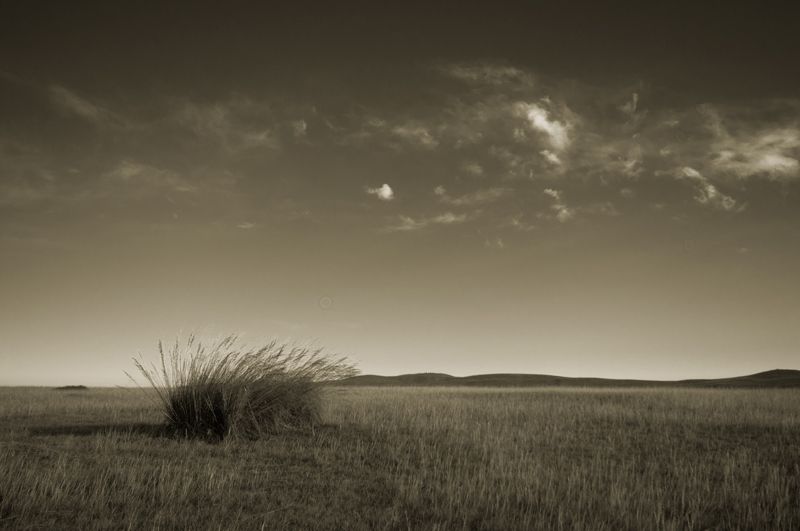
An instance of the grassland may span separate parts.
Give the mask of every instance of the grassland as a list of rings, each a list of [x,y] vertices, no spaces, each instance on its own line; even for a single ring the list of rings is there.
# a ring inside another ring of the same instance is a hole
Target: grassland
[[[478,529],[695,530],[800,529],[800,389],[687,389],[461,388],[329,388],[322,424],[312,429],[292,430],[263,440],[210,443],[167,438],[159,428],[159,408],[139,389],[98,389],[63,391],[38,388],[0,388],[0,529]]]

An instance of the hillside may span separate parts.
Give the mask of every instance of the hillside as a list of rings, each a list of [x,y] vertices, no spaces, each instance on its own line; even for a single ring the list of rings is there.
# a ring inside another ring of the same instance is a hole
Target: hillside
[[[482,387],[539,387],[543,386],[584,387],[708,387],[745,388],[789,388],[800,387],[800,370],[777,369],[750,375],[730,378],[714,379],[694,379],[673,381],[590,378],[581,378],[528,374],[488,374],[459,377],[438,373],[423,373],[394,376],[360,375],[336,383],[342,386],[459,386]]]

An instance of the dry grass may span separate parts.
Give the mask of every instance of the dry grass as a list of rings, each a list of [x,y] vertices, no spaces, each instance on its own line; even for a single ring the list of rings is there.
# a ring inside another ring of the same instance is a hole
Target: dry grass
[[[800,530],[800,390],[543,389],[330,388],[322,412],[323,424],[312,430],[293,430],[255,441],[239,440],[218,444],[160,437],[151,430],[160,420],[160,410],[137,392],[121,389],[59,394],[46,389],[0,389],[0,529],[441,529],[730,530]]]
[[[142,360],[135,360],[136,366],[155,390],[162,406],[168,431],[172,434],[218,440],[228,437],[256,439],[282,428],[310,425],[320,420],[321,388],[330,382],[358,374],[356,368],[345,359],[325,354],[323,349],[282,344],[274,340],[261,347],[248,347],[236,334],[223,337],[214,342],[201,341],[192,333],[184,346],[177,338],[169,351],[159,341],[160,366],[147,366]]]

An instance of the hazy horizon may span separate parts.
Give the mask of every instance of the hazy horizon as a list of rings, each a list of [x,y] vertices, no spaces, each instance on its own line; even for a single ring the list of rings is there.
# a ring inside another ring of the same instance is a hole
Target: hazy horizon
[[[363,374],[445,373],[456,376],[497,373],[664,380],[742,376],[779,368],[798,369],[800,334],[800,71],[794,68],[800,43],[791,15],[771,3],[759,4],[759,14],[735,5],[724,11],[685,3],[621,8],[583,3],[544,6],[508,5],[451,11],[444,6],[356,4],[279,6],[103,5],[82,3],[8,7],[0,31],[0,385],[128,385],[136,353],[155,361],[158,342],[200,328],[212,336],[239,331],[249,338],[316,339],[319,345],[356,360]]]

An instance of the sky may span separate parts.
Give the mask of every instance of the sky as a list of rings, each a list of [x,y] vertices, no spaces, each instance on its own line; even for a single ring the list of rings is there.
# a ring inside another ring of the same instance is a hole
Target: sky
[[[0,385],[132,385],[133,357],[156,360],[158,342],[196,331],[209,338],[238,331],[247,341],[314,341],[331,353],[351,357],[365,374],[447,373],[453,375],[521,373],[665,380],[738,376],[778,368],[800,370],[800,88],[798,14],[769,1],[750,6],[684,2],[601,5],[593,2],[507,3],[471,7],[440,3],[268,3],[10,2],[0,25]]]

